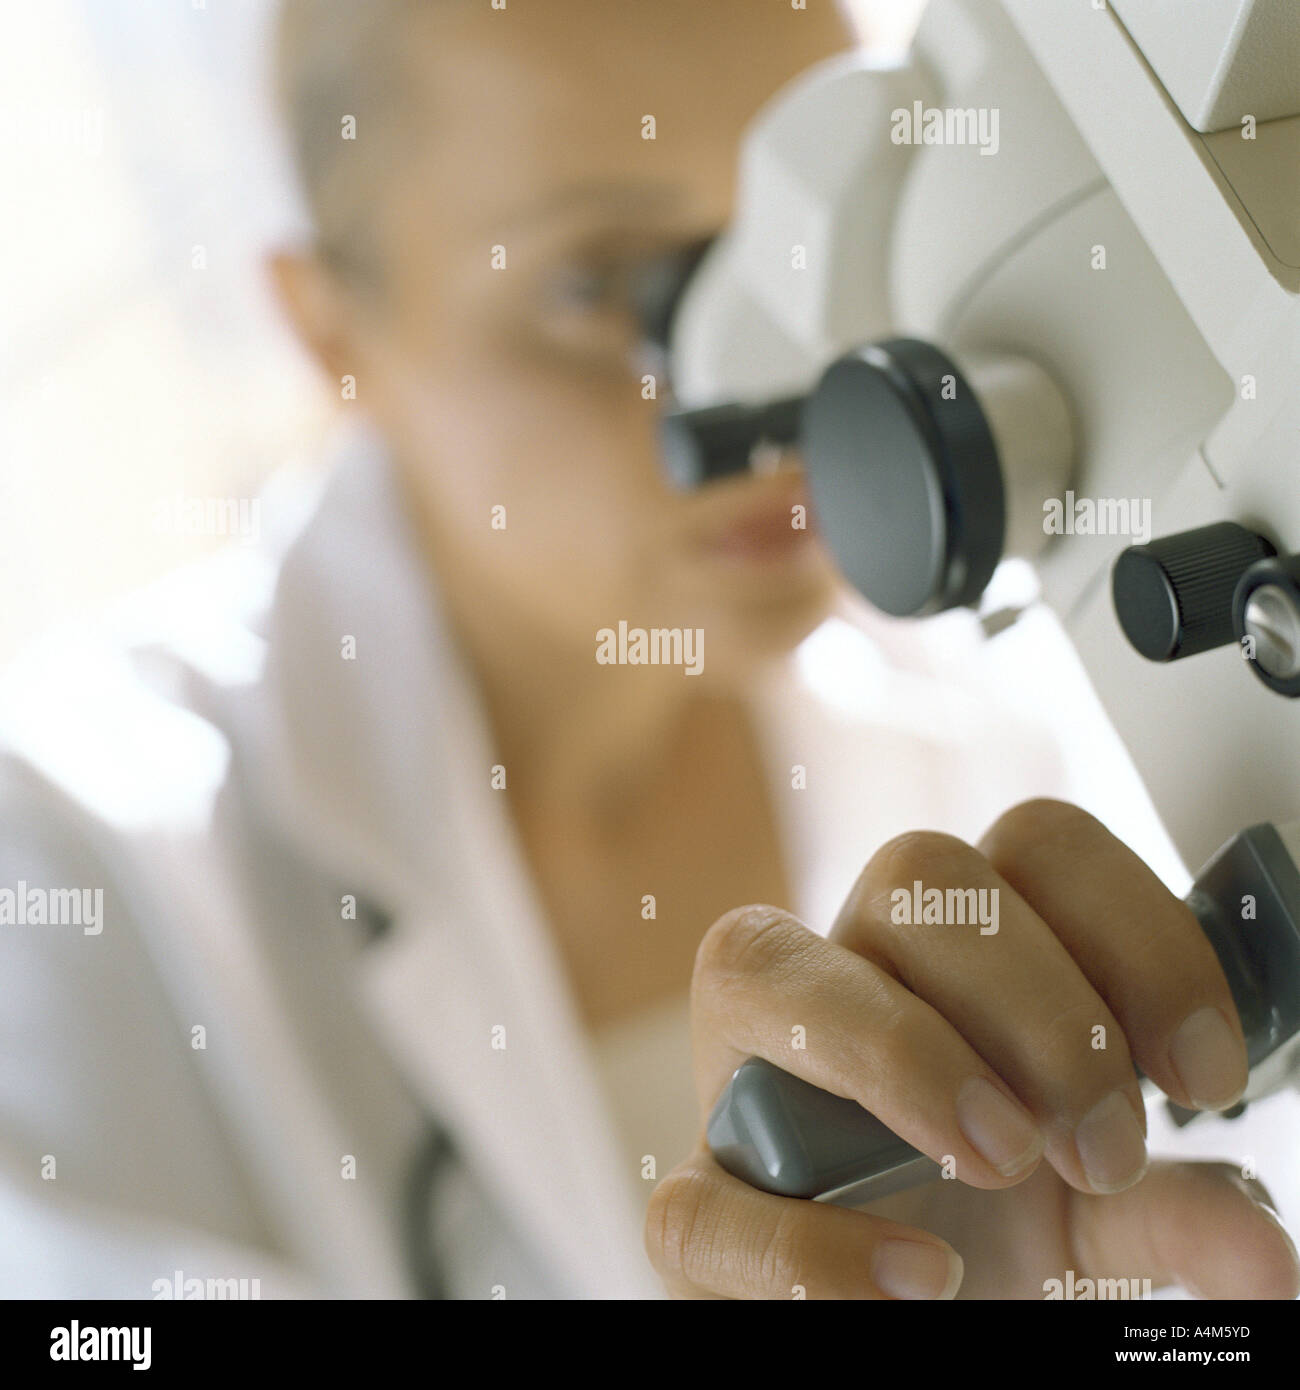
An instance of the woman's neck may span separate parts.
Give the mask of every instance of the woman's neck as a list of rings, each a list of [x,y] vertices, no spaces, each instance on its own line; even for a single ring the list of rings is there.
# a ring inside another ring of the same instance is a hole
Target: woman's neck
[[[459,643],[478,682],[490,722],[496,755],[506,770],[513,805],[531,812],[552,808],[599,825],[626,820],[670,773],[696,713],[717,703],[698,678],[686,676],[680,667],[601,665],[595,660],[595,643],[566,642],[522,619],[497,612],[491,622],[456,620],[455,601],[450,605]]]

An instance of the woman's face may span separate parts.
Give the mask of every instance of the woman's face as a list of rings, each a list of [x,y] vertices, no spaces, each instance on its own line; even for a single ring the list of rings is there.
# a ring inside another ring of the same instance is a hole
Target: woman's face
[[[662,401],[644,400],[637,319],[624,288],[625,272],[721,230],[731,214],[739,141],[753,114],[785,81],[851,42],[831,0],[813,0],[801,11],[784,0],[554,0],[449,13],[429,28],[430,127],[394,165],[389,204],[375,212],[388,289],[354,337],[360,398],[393,444],[434,557],[460,615],[594,652],[597,629],[618,626],[703,628],[707,673],[732,680],[763,654],[789,649],[826,615],[833,591],[832,571],[816,538],[790,525],[802,494],[797,469],[722,483],[691,497],[672,492],[660,468],[656,430]],[[655,117],[656,139],[642,139],[647,115]]]

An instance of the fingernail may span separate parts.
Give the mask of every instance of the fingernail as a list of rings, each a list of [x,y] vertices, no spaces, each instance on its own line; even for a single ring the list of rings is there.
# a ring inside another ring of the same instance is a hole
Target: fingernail
[[[872,1263],[872,1278],[878,1289],[889,1297],[904,1300],[952,1300],[962,1281],[964,1266],[960,1256],[944,1247],[922,1242],[888,1239],[877,1246]]]
[[[1256,1178],[1246,1178],[1238,1174],[1232,1174],[1232,1181],[1252,1202],[1280,1221],[1280,1217],[1275,1199],[1262,1182]]]
[[[1076,1127],[1075,1136],[1078,1153],[1088,1181],[1095,1193],[1112,1194],[1126,1189],[1138,1181],[1146,1170],[1148,1160],[1145,1139],[1132,1105],[1123,1091],[1115,1091],[1092,1109]]]
[[[966,1139],[996,1171],[1005,1176],[1012,1176],[1026,1169],[1041,1155],[1044,1145],[1043,1137],[1029,1112],[983,1077],[972,1077],[963,1084],[956,1097],[955,1106],[959,1126]]]
[[[1300,1254],[1292,1237],[1278,1215],[1269,1207],[1260,1204],[1261,1212],[1275,1227],[1282,1237],[1289,1255],[1292,1269],[1291,1300],[1300,1295]]]
[[[1170,1045],[1170,1060],[1180,1080],[1196,1108],[1212,1110],[1226,1109],[1240,1097],[1248,1081],[1245,1055],[1241,1043],[1223,1015],[1217,1008],[1207,1006],[1190,1015],[1175,1033]]]

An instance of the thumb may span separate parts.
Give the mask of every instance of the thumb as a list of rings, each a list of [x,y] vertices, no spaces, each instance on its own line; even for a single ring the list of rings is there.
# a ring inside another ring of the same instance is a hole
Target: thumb
[[[1100,1196],[1071,1192],[1071,1245],[1086,1268],[1080,1272],[1090,1278],[1148,1277],[1156,1288],[1178,1283],[1197,1297],[1215,1299],[1295,1299],[1300,1292],[1300,1258],[1261,1184],[1246,1181],[1230,1163],[1153,1162],[1142,1182],[1119,1194]]]

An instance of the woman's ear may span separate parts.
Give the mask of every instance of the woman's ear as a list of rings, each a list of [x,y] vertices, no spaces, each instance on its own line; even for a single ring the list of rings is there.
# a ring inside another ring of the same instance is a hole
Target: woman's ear
[[[319,256],[308,250],[284,250],[273,253],[268,259],[267,268],[276,296],[301,342],[329,376],[334,379],[356,371],[354,329],[348,294]]]

